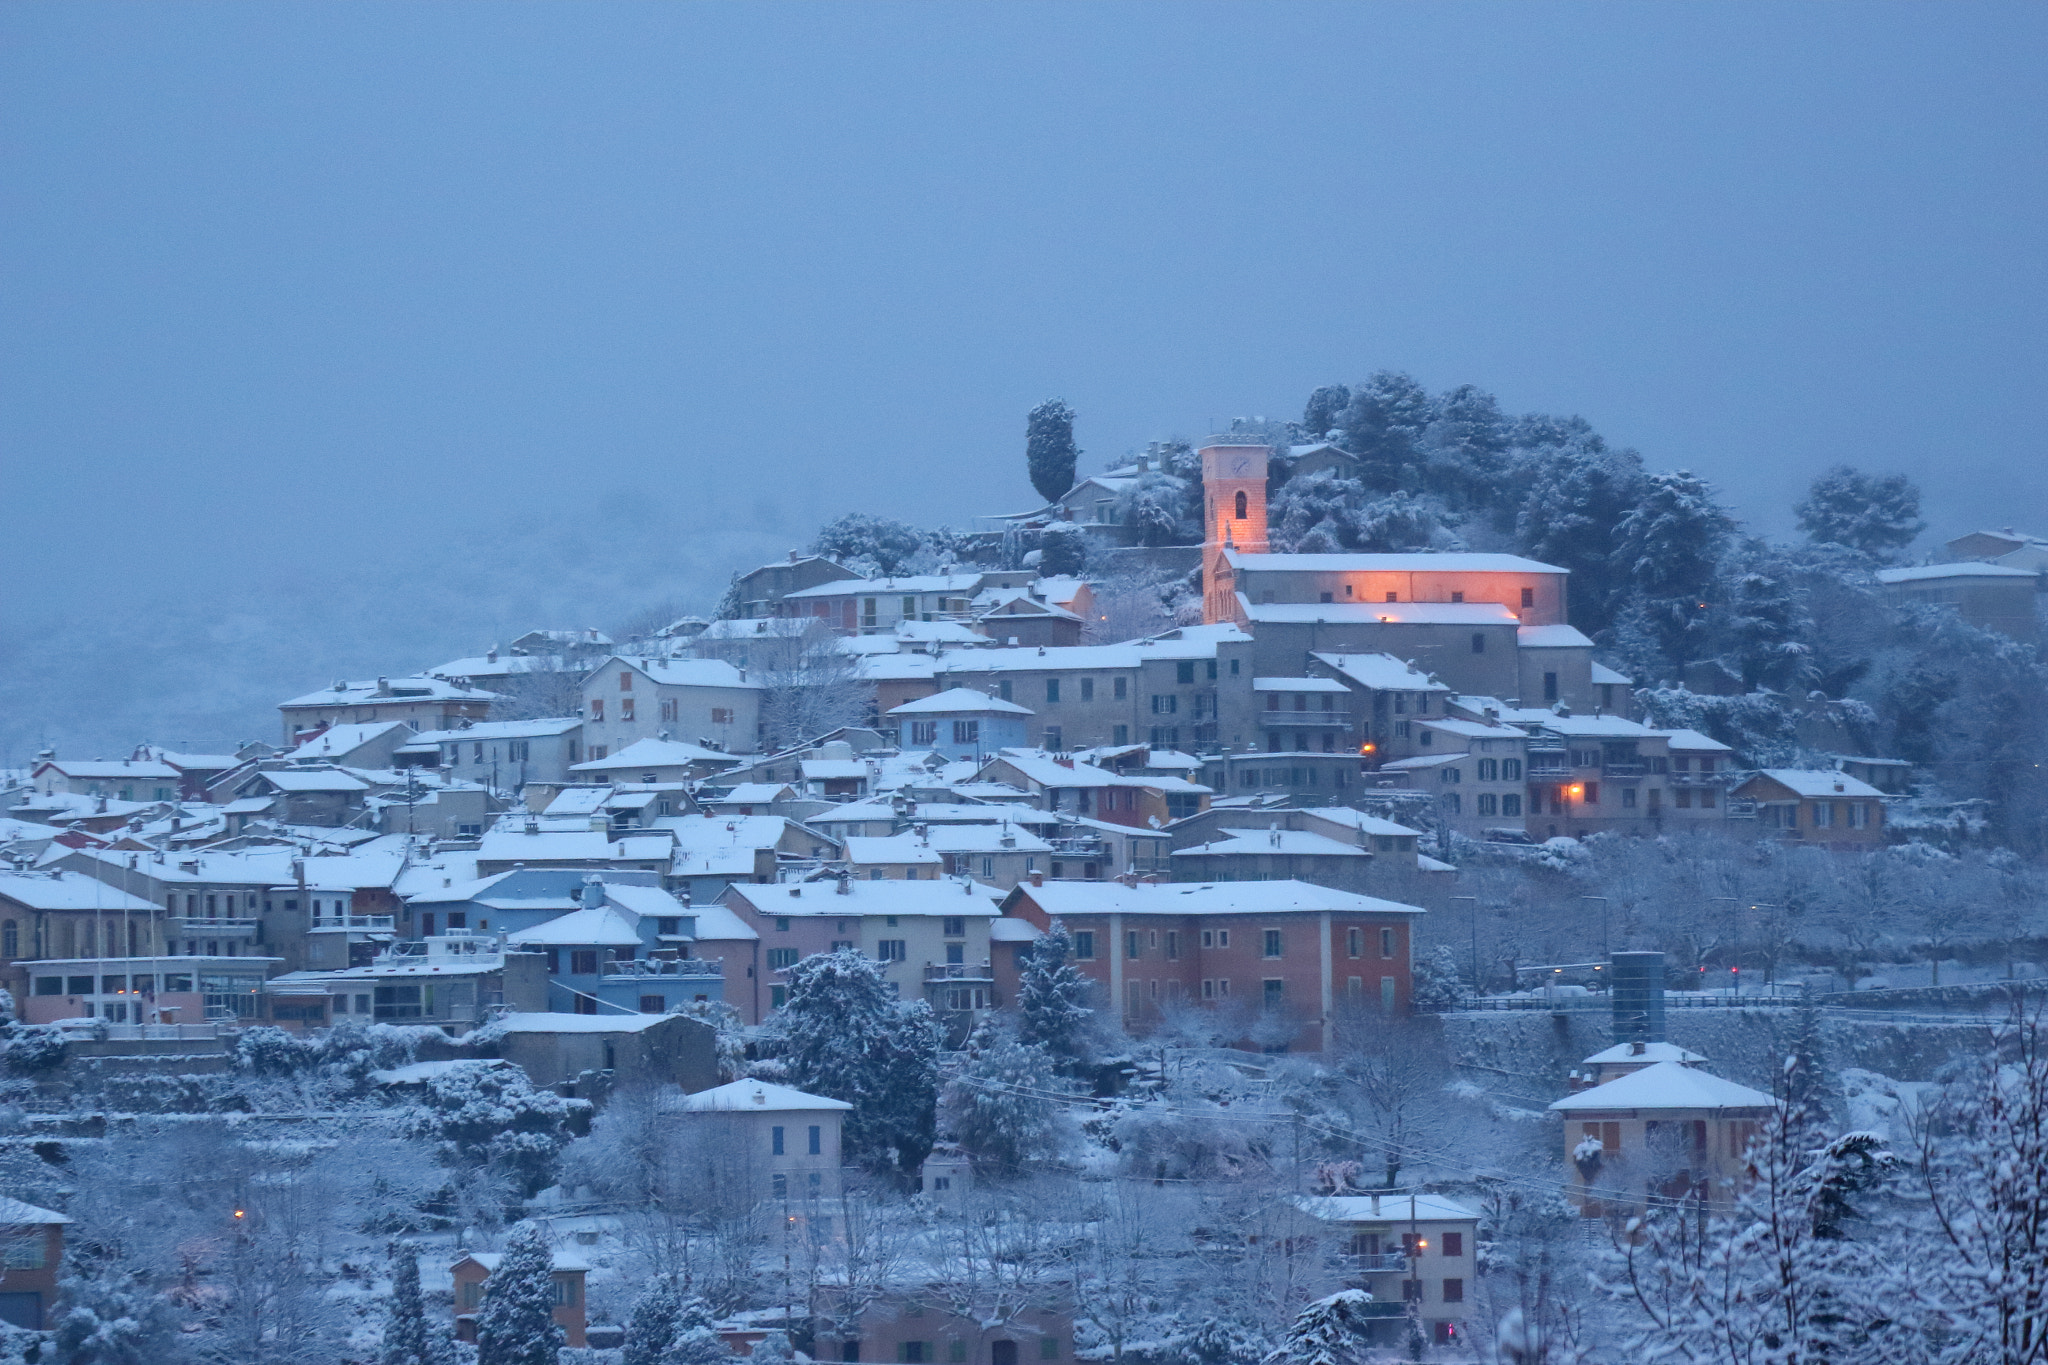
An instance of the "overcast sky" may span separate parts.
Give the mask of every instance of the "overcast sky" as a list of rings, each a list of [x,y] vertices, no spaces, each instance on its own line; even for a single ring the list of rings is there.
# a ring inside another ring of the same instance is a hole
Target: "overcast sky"
[[[47,739],[75,755],[145,739],[200,744],[275,734],[274,702],[333,680],[424,667],[536,625],[607,624],[665,596],[707,607],[731,569],[804,541],[822,518],[855,509],[952,524],[1024,506],[1023,413],[1051,394],[1077,407],[1085,467],[1234,415],[1296,416],[1310,388],[1385,368],[1493,389],[1508,409],[1576,412],[1656,466],[1698,469],[1758,528],[1780,534],[1804,480],[1838,460],[1921,478],[1936,537],[1988,523],[2048,531],[2048,460],[2043,459],[2043,5],[951,5],[13,4],[0,8],[0,465],[8,514],[0,544],[0,763]]]

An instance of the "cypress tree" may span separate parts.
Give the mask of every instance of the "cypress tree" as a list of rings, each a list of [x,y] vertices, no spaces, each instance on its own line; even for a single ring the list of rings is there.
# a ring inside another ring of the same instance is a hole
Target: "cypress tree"
[[[1027,420],[1027,467],[1032,486],[1050,503],[1073,488],[1079,452],[1073,437],[1074,411],[1060,399],[1050,399],[1031,410]]]
[[[477,1325],[478,1365],[559,1365],[559,1353],[565,1337],[553,1318],[553,1254],[546,1237],[537,1225],[526,1223],[514,1231],[509,1239],[498,1267],[485,1282]]]
[[[1020,977],[1018,990],[1019,1036],[1023,1042],[1042,1047],[1064,1067],[1073,1067],[1081,1062],[1080,1034],[1092,1011],[1082,1004],[1090,986],[1071,961],[1072,941],[1060,920],[1053,919],[1046,934],[1031,949]]]
[[[441,1343],[430,1327],[421,1290],[418,1249],[411,1243],[399,1242],[390,1247],[389,1256],[392,1286],[379,1365],[442,1365]]]

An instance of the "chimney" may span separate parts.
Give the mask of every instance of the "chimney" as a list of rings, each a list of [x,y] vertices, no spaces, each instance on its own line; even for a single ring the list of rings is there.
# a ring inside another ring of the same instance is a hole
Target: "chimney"
[[[835,895],[851,895],[851,878],[850,871],[840,871],[836,878]]]
[[[379,676],[376,681],[376,694],[380,696],[386,696],[390,695],[390,686],[388,677]]]
[[[1630,1055],[1639,1056],[1645,1055],[1647,1044],[1643,1039],[1638,1038],[1630,1042]]]
[[[1043,872],[1035,869],[1029,873],[1031,885],[1035,888],[1041,888],[1044,884],[1044,876]]]
[[[541,832],[535,814],[530,813],[525,817],[524,828],[524,833],[529,836],[536,836]]]
[[[605,901],[605,892],[603,879],[593,872],[584,878],[581,898],[584,908],[592,909],[601,908]]]
[[[494,663],[498,661],[498,653],[497,646],[494,644],[487,652],[486,658],[487,662]]]

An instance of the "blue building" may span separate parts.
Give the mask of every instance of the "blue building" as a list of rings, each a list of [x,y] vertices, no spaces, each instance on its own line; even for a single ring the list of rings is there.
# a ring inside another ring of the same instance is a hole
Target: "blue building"
[[[979,762],[1007,747],[1025,747],[1030,744],[1026,720],[1035,713],[1026,707],[968,688],[955,688],[891,708],[887,715],[898,724],[900,748],[905,752],[936,751],[951,760]]]

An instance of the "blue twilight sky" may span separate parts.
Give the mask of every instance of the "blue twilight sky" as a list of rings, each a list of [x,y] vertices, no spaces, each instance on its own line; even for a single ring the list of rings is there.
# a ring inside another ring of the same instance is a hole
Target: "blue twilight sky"
[[[1789,530],[1786,506],[1814,471],[1839,460],[1920,477],[1937,536],[1988,523],[2048,530],[2042,446],[2045,6],[2025,5],[1081,4],[15,4],[0,9],[0,487],[0,763],[50,739],[69,753],[271,736],[275,702],[347,674],[397,673],[475,651],[532,625],[605,625],[664,598],[707,607],[731,569],[805,541],[819,520],[851,508],[952,523],[1023,506],[1022,415],[1055,393],[1078,408],[1085,466],[1234,415],[1296,416],[1310,388],[1387,367],[1493,389],[1508,409],[1577,412],[1658,467],[1694,467],[1762,530]]]

